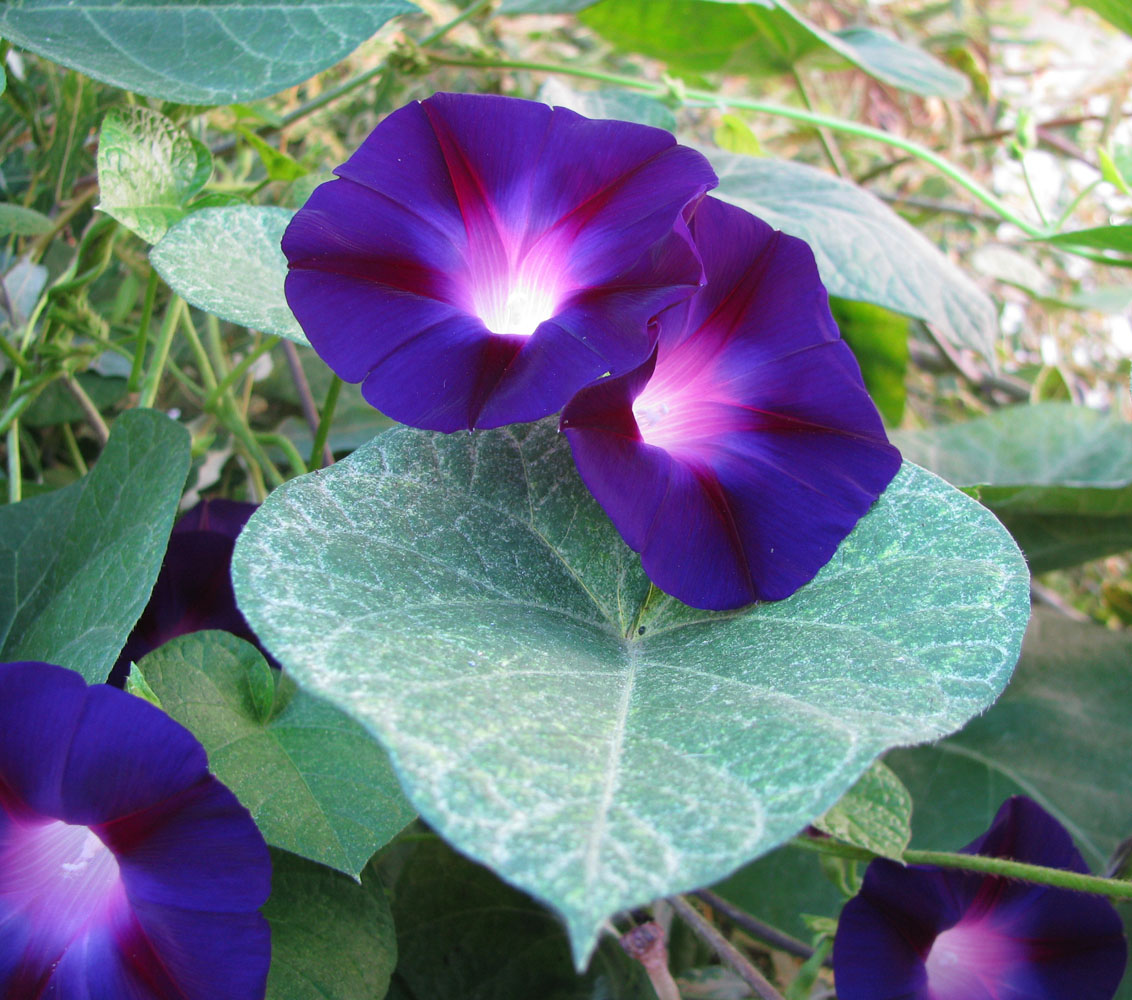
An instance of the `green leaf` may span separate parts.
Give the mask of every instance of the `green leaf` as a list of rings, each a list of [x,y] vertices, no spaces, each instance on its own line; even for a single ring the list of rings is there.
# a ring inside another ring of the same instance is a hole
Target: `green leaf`
[[[664,61],[672,72],[699,73],[736,72],[753,78],[789,73],[806,54],[825,47],[824,41],[785,12],[753,4],[724,4],[692,0],[605,0],[581,14],[581,21],[621,49]],[[695,31],[687,30],[694,23]]]
[[[869,303],[833,298],[830,305],[842,336],[850,346],[861,368],[866,387],[888,426],[898,426],[902,419],[906,397],[905,378],[908,363],[910,322],[908,318]]]
[[[519,998],[552,998],[556,1000],[639,1000],[654,996],[641,967],[627,957],[616,942],[607,939],[601,945],[587,974],[580,978],[571,966],[569,941],[552,913],[491,873],[454,852],[437,837],[428,837],[415,844],[395,845],[393,855],[380,866],[393,876],[394,863],[399,866],[393,885],[393,911],[400,957],[390,998],[419,1000],[515,1000]]]
[[[589,118],[629,121],[673,131],[677,128],[676,118],[671,110],[655,98],[623,90],[603,89],[588,91],[576,91],[555,78],[551,78],[540,88],[539,99],[548,105],[565,107]]]
[[[151,264],[172,289],[197,308],[243,326],[310,346],[285,300],[284,287],[287,265],[279,243],[293,212],[279,207],[238,206],[200,209],[174,226],[150,253]]]
[[[460,849],[562,911],[581,964],[609,913],[712,881],[790,836],[836,801],[885,747],[935,738],[990,705],[1009,677],[1028,612],[1028,574],[1013,541],[985,509],[921,470],[907,466],[814,581],[791,598],[733,613],[701,612],[654,594],[638,563],[576,475],[568,446],[552,420],[471,435],[436,435],[405,428],[391,430],[328,470],[291,481],[271,494],[243,532],[234,554],[233,578],[241,608],[257,633],[301,683],[357,716],[385,742],[406,792],[430,825]]]
[[[991,357],[997,337],[997,316],[993,302],[925,237],[874,196],[855,185],[803,164],[709,151],[708,155],[721,181],[714,194],[749,211],[786,232],[807,240],[813,249],[823,281],[833,296],[869,302],[924,320],[951,343]]]
[[[972,720],[962,731],[935,745],[890,753],[885,759],[907,785],[916,802],[913,845],[953,851],[985,831],[1002,801],[1011,794],[1026,794],[1040,803],[1070,830],[1094,871],[1100,871],[1112,850],[1129,834],[1128,790],[1132,785],[1132,731],[1126,722],[1132,713],[1132,686],[1128,682],[1128,668],[1132,655],[1132,632],[1114,632],[1097,625],[1076,623],[1053,611],[1036,609],[1029,628],[1016,674],[1000,701],[985,715]]]
[[[717,146],[729,152],[752,156],[761,156],[766,155],[757,137],[747,123],[737,115],[725,113],[720,116],[720,123],[713,132],[713,140]]]
[[[99,138],[97,163],[100,198],[99,208],[150,243],[157,243],[172,225],[188,213],[188,203],[208,182],[212,169],[212,158],[208,148],[193,140],[164,115],[142,106],[112,108],[104,119]]]
[[[0,205],[0,236],[14,235],[19,236],[27,236],[40,235],[51,232],[53,224],[50,218],[35,210],[16,204],[5,203]],[[4,92],[0,87],[0,93]]]
[[[1111,250],[1127,254],[1132,253],[1132,225],[1112,225],[1061,233],[1051,236],[1045,237],[1043,241],[1060,246],[1080,246],[1103,250]]]
[[[979,499],[1002,519],[1026,553],[1034,573],[1068,566],[1132,547],[1132,427],[1119,419],[1064,402],[1048,402],[1004,408],[984,417],[920,431],[896,432],[891,436],[906,458],[927,467],[958,487],[977,487]]]
[[[1119,161],[1105,149],[1099,148],[1097,153],[1103,179],[1113,185],[1123,194],[1127,196],[1132,196],[1132,186],[1125,177]]]
[[[826,32],[807,20],[806,25],[820,37],[836,52],[874,78],[902,90],[924,96],[935,96],[957,99],[967,96],[971,84],[965,75],[945,65],[925,51],[872,28],[852,28],[833,33]],[[779,0],[777,5],[799,19],[799,14]]]
[[[267,96],[307,79],[343,59],[393,17],[418,9],[404,0],[224,0],[217,2],[178,4],[160,0],[9,0],[0,6],[0,34],[13,43],[94,78],[137,93],[185,104],[227,104]]]
[[[1125,0],[1073,0],[1073,5],[1086,7],[1092,10],[1104,19],[1125,33],[1132,36],[1132,12]]]
[[[812,825],[844,842],[863,847],[879,855],[900,861],[911,837],[912,797],[893,771],[878,760],[837,803]]]
[[[237,131],[258,154],[270,180],[291,183],[310,172],[291,156],[272,146],[261,137],[247,128],[238,127]]]
[[[40,660],[77,670],[90,684],[104,681],[146,603],[158,574],[189,465],[189,435],[181,426],[154,410],[131,410],[117,417],[108,443],[90,474],[66,488],[0,508],[0,661]]]
[[[394,837],[413,817],[383,750],[357,722],[336,708],[296,688],[289,677],[271,669],[255,646],[225,632],[201,632],[176,638],[143,658],[137,666],[166,712],[191,731],[208,751],[210,768],[248,808],[269,844],[356,876],[378,848]]]
[[[272,894],[262,910],[271,927],[272,955],[265,1000],[377,1000],[385,995],[397,960],[396,937],[389,905],[376,877],[368,874],[360,885],[340,874],[282,851],[272,850]]]

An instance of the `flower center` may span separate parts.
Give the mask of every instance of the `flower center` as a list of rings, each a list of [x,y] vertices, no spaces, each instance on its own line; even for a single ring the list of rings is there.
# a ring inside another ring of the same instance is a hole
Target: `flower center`
[[[996,1000],[1004,972],[1018,959],[1017,943],[989,926],[983,921],[960,923],[938,935],[932,945],[925,962],[929,990],[934,1000]]]
[[[542,322],[554,315],[557,303],[557,295],[552,283],[522,276],[513,283],[502,281],[492,284],[477,301],[476,310],[486,327],[495,334],[514,336],[531,336]]]
[[[27,915],[36,933],[64,947],[84,931],[91,922],[105,915],[109,906],[123,894],[118,863],[111,851],[89,827],[56,821],[25,823],[10,820],[9,835],[0,855],[0,901]]]

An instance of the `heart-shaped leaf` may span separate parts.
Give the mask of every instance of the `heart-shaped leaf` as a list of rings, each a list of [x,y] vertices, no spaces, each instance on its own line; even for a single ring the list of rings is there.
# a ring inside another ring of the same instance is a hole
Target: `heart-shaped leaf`
[[[1011,538],[985,509],[930,474],[907,465],[814,581],[789,599],[730,613],[698,612],[652,590],[637,561],[587,492],[552,421],[471,435],[447,436],[406,429],[389,431],[329,470],[293,480],[274,492],[252,518],[237,544],[232,573],[240,605],[258,635],[299,681],[364,721],[386,744],[408,795],[430,824],[459,848],[557,908],[565,917],[579,964],[590,954],[602,921],[617,910],[710,882],[785,839],[835,802],[884,748],[939,737],[990,705],[1011,675],[1028,612],[1028,572]]]
[[[879,760],[862,776],[836,804],[814,823],[817,828],[845,842],[863,847],[885,857],[900,860],[911,836],[912,798],[896,774]]]
[[[298,689],[290,678],[270,668],[256,647],[228,633],[211,631],[177,637],[143,658],[137,666],[162,708],[195,735],[208,752],[210,768],[248,808],[268,843],[356,876],[374,853],[413,818],[414,812],[404,798],[385,753],[360,724],[333,706]]]
[[[90,474],[60,490],[0,508],[0,660],[38,659],[75,669],[91,684],[104,681],[147,601],[158,574],[189,465],[189,435],[182,427],[154,410],[132,410],[117,417],[108,443]]]

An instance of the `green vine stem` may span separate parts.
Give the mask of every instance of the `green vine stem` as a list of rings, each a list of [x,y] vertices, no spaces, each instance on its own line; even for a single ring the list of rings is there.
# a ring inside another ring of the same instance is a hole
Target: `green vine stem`
[[[905,863],[959,869],[1026,881],[1038,884],[1101,895],[1120,900],[1132,900],[1132,882],[1112,879],[982,855],[926,850],[906,850],[902,856]],[[793,846],[837,857],[868,862],[880,856],[864,848],[832,840],[804,837],[796,837],[788,843]]]

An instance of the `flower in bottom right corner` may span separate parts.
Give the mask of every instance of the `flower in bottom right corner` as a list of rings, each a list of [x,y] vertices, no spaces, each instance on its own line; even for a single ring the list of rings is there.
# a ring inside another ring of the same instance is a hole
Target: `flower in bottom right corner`
[[[1120,984],[1128,954],[1120,916],[1104,897],[956,869],[900,864],[878,858],[869,864],[859,894],[845,905],[840,918],[832,957],[838,1000],[1111,1000]],[[961,852],[996,857],[1088,874],[1089,869],[1064,827],[1034,801],[1017,795],[1005,801],[988,830]]]

